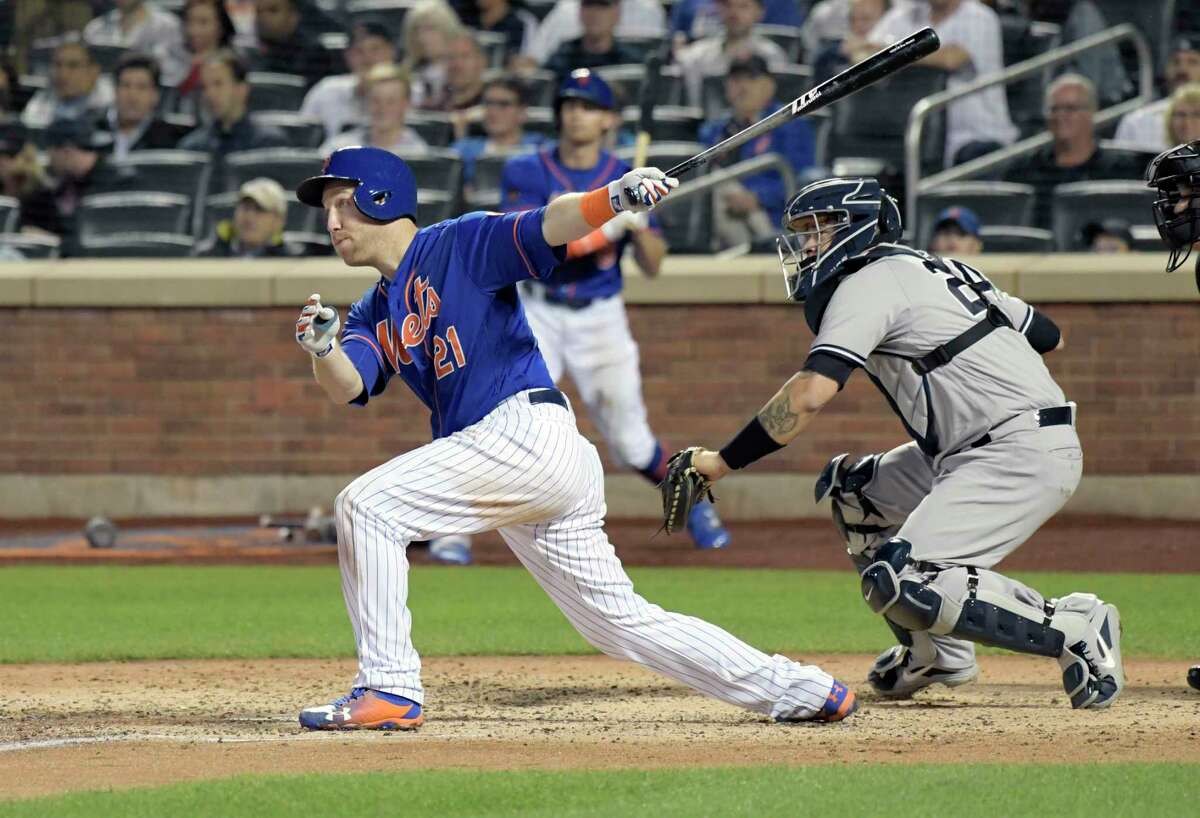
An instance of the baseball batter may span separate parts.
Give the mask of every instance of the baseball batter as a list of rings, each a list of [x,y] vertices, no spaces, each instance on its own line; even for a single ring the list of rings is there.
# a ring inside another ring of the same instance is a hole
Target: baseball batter
[[[1091,594],[1076,593],[1054,600],[991,569],[1063,506],[1081,479],[1082,453],[1074,427],[1075,405],[1068,402],[1039,357],[1062,343],[1056,325],[1029,305],[996,289],[982,274],[964,264],[893,244],[902,235],[899,210],[874,179],[834,179],[807,185],[788,203],[779,247],[790,298],[805,304],[805,318],[816,336],[804,366],[724,449],[694,454],[695,469],[714,481],[793,441],[857,369],[862,369],[888,400],[914,442],[851,462],[844,454],[833,458],[818,479],[816,498],[832,497],[834,519],[860,572],[863,600],[889,623],[900,644],[880,655],[868,679],[883,696],[903,698],[930,684],[960,685],[977,677],[973,642],[1056,659],[1073,708],[1108,707],[1124,686],[1118,610]]]
[[[1163,152],[1150,162],[1146,171],[1146,183],[1158,194],[1153,206],[1154,219],[1162,239],[1170,250],[1166,272],[1172,272],[1184,264],[1194,249],[1200,246],[1200,196],[1195,195],[1200,188],[1200,140],[1178,145]],[[1186,678],[1192,688],[1200,691],[1200,663],[1189,669]],[[1200,289],[1200,257],[1198,257],[1195,272],[1197,288]]]
[[[300,184],[296,195],[303,203],[324,208],[333,244],[346,265],[375,267],[382,277],[349,310],[340,339],[340,315],[313,294],[296,323],[296,339],[311,355],[315,380],[334,402],[361,406],[376,398],[398,377],[429,407],[433,441],[387,462],[358,478],[338,495],[335,506],[343,594],[356,641],[359,671],[348,696],[300,712],[300,724],[309,729],[412,729],[423,722],[420,661],[411,636],[406,548],[414,540],[497,529],[515,554],[583,636],[605,654],[631,659],[723,701],[784,721],[838,721],[855,711],[855,695],[822,670],[758,651],[712,624],[653,606],[635,592],[602,527],[605,503],[598,451],[578,433],[571,406],[554,386],[515,292],[518,281],[549,276],[564,259],[565,247],[623,212],[645,212],[678,184],[655,168],[640,168],[590,192],[564,195],[545,207],[514,214],[473,213],[420,229],[415,225],[416,189],[410,168],[394,154],[374,148],[352,147],[333,152],[322,172]]]

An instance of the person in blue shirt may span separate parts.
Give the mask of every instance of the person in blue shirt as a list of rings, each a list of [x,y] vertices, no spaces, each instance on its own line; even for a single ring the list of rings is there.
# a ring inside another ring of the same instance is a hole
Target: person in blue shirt
[[[670,29],[673,35],[682,35],[688,42],[719,33],[721,29],[720,17],[717,7],[720,0],[680,0],[671,8]],[[764,0],[763,24],[782,25],[800,27],[804,21],[805,15],[798,0]]]
[[[454,142],[450,147],[463,158],[463,184],[468,187],[473,186],[476,160],[480,155],[535,148],[542,140],[539,135],[524,131],[527,113],[525,85],[514,75],[502,75],[485,82],[482,94],[484,136],[465,137]]]
[[[615,219],[590,235],[568,245],[566,260],[548,278],[521,286],[526,313],[556,383],[565,373],[571,376],[615,459],[657,485],[664,478],[668,454],[650,428],[641,388],[638,347],[631,334],[621,294],[623,285],[620,259],[629,247],[642,271],[651,277],[658,273],[667,249],[655,223],[631,215]],[[618,124],[612,90],[598,74],[579,68],[561,86],[555,103],[559,140],[532,153],[512,158],[505,167],[502,180],[502,208],[510,213],[540,207],[567,193],[588,189],[624,175],[629,166],[601,147],[607,132]],[[697,548],[721,548],[731,540],[711,503],[703,502],[694,508],[687,528]]]
[[[335,507],[341,585],[356,644],[359,668],[349,695],[300,711],[300,726],[311,730],[415,729],[424,722],[421,661],[412,641],[406,549],[415,540],[496,530],[582,636],[607,655],[630,659],[715,698],[782,721],[841,721],[857,709],[855,694],[819,668],[764,654],[704,620],[665,611],[636,594],[604,531],[604,483],[598,452],[579,434],[569,400],[555,389],[516,292],[517,282],[550,277],[566,255],[566,247],[623,213],[645,213],[679,183],[653,168],[638,168],[586,192],[565,194],[544,207],[507,214],[474,212],[418,229],[416,183],[405,161],[383,149],[355,146],[333,152],[321,173],[300,183],[296,194],[303,203],[323,208],[335,251],[347,265],[375,268],[381,276],[349,310],[342,334],[338,311],[312,294],[295,323],[295,340],[308,353],[319,390],[338,405],[374,403],[394,380],[405,384],[429,410],[432,441],[369,470],[338,494]]]
[[[768,170],[727,183],[716,190],[715,227],[721,246],[728,247],[773,238],[778,230],[787,196],[784,179],[777,170]],[[705,122],[700,129],[700,142],[711,146],[755,123],[781,107],[775,100],[776,84],[764,59],[756,55],[749,55],[732,61],[725,83],[726,97],[732,109],[731,116]],[[722,164],[729,164],[772,152],[779,154],[788,161],[795,173],[800,174],[814,165],[816,145],[814,129],[806,119],[800,118],[746,143],[742,147],[718,160]]]

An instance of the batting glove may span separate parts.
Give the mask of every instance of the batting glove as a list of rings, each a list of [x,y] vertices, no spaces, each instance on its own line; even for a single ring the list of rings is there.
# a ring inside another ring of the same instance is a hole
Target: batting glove
[[[615,244],[627,234],[646,229],[649,225],[649,218],[647,213],[636,213],[628,211],[623,211],[602,225],[600,230],[608,241]]]
[[[316,357],[324,357],[331,352],[340,327],[340,319],[338,313],[334,308],[321,305],[321,295],[313,293],[308,300],[296,322],[296,338],[301,347]]]
[[[679,186],[679,180],[665,175],[661,170],[651,167],[633,169],[619,179],[608,184],[609,199],[616,212],[628,211],[638,213],[648,211],[657,204],[673,189]]]

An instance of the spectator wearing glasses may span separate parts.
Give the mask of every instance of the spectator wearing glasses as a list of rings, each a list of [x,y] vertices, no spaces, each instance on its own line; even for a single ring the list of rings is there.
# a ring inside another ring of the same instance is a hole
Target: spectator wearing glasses
[[[399,154],[425,150],[427,144],[417,132],[406,124],[406,117],[409,105],[410,83],[409,76],[403,68],[393,65],[378,65],[369,72],[365,81],[368,112],[368,125],[346,131],[325,142],[321,147],[321,151],[328,154],[339,148],[357,145],[378,147]]]
[[[287,195],[279,183],[269,178],[260,177],[246,182],[239,187],[238,198],[232,218],[216,223],[214,234],[195,252],[198,256],[222,258],[265,258],[298,257],[306,254],[304,248],[284,240],[284,232],[287,210]]]
[[[198,128],[183,138],[178,145],[180,149],[202,151],[210,154],[218,161],[230,152],[271,147],[285,147],[288,143],[284,133],[275,127],[254,122],[247,113],[248,88],[246,63],[231,51],[225,50],[216,53],[207,60],[202,70],[202,84],[204,104],[211,121],[209,125]]]
[[[109,133],[111,140],[112,158],[123,159],[133,150],[174,148],[182,136],[181,129],[158,118],[157,114],[160,98],[158,67],[152,57],[134,52],[124,55],[113,72],[115,87],[115,103],[97,123],[97,131]]]
[[[83,37],[86,42],[97,45],[117,45],[153,56],[161,68],[161,74],[168,85],[174,86],[186,76],[189,65],[180,20],[171,12],[141,0],[113,0],[111,11],[90,21],[83,30]]]
[[[621,8],[621,0],[580,0],[579,9],[581,36],[562,44],[546,62],[543,67],[555,74],[560,84],[573,71],[581,68],[594,69],[609,65],[628,64],[637,64],[644,61],[645,55],[642,51],[625,45],[615,38],[615,32]]]
[[[959,206],[944,208],[936,217],[930,240],[929,253],[940,256],[948,256],[957,258],[966,255],[977,255],[983,251],[983,243],[981,237],[981,224],[979,218],[971,209]]]
[[[345,56],[350,73],[331,76],[320,80],[305,96],[300,111],[304,115],[317,119],[324,125],[326,139],[332,139],[348,126],[361,126],[367,123],[365,88],[366,75],[376,66],[394,64],[397,56],[392,32],[379,23],[368,21],[353,26],[350,43]]]
[[[0,194],[16,199],[20,203],[19,216],[17,228],[19,232],[61,235],[63,230],[58,214],[52,187],[38,158],[37,150],[29,140],[25,127],[16,122],[0,123]]]
[[[486,136],[460,138],[451,147],[463,158],[463,180],[466,187],[473,183],[476,159],[480,156],[523,148],[533,149],[543,140],[535,134],[525,133],[524,128],[527,113],[524,87],[516,76],[508,75],[493,79],[485,84],[483,95],[483,128]]]
[[[221,50],[231,48],[235,34],[235,28],[222,0],[186,0],[184,8],[184,43],[189,61],[188,73],[176,88],[175,108],[180,112],[195,115],[201,112],[201,105],[202,67],[209,57]]]
[[[1159,153],[1179,143],[1165,141],[1164,119],[1171,95],[1181,87],[1187,84],[1200,82],[1200,35],[1192,33],[1177,36],[1172,43],[1165,73],[1167,96],[1124,115],[1119,122],[1113,141],[1123,148],[1151,153]]]
[[[78,40],[68,40],[59,45],[53,53],[50,71],[50,87],[39,91],[30,99],[22,113],[22,122],[29,128],[43,128],[58,120],[72,119],[92,120],[111,105],[114,98],[112,85],[108,77],[103,76],[86,45]]]

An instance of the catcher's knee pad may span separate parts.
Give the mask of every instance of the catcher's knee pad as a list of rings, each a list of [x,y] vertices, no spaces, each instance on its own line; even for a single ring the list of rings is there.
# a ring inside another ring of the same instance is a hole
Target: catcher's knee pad
[[[846,452],[832,457],[819,475],[814,487],[814,501],[819,504],[827,495],[831,500],[833,521],[851,554],[859,554],[881,542],[889,526],[888,522],[864,493],[865,488],[875,476],[879,455],[869,455],[851,463]]]
[[[885,617],[889,623],[905,631],[927,631],[937,626],[943,607],[943,597],[940,591],[930,586],[909,569],[909,555],[912,545],[899,537],[888,541],[877,550],[876,559],[862,574],[861,584],[864,600],[874,612]],[[913,574],[902,578],[900,574]]]

